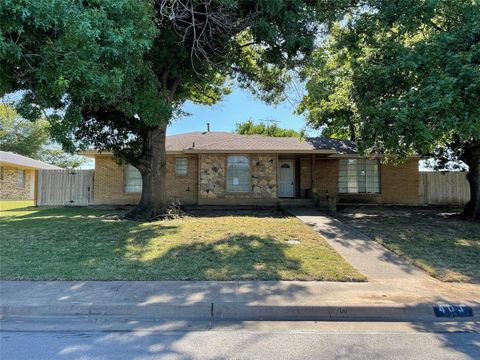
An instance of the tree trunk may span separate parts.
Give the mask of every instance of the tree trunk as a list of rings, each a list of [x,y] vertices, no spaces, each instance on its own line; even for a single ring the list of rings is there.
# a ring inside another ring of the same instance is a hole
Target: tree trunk
[[[140,201],[125,217],[132,219],[151,219],[165,216],[167,208],[166,187],[166,149],[165,144],[167,123],[155,127],[149,128],[143,141],[143,147],[142,154],[136,165],[142,176],[142,193]]]
[[[462,217],[469,220],[474,221],[480,221],[480,142],[473,145],[468,147],[467,147],[463,156],[462,159],[469,167],[469,171],[467,175],[467,180],[469,181],[470,189],[470,200],[465,206],[462,213]]]

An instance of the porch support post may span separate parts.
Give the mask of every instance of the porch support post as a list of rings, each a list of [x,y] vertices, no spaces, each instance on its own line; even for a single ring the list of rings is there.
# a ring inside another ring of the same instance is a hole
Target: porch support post
[[[316,155],[315,154],[311,154],[311,192],[312,194],[314,187],[315,189],[315,159]]]
[[[36,170],[33,170],[34,182],[34,206],[37,207],[38,205],[38,195],[39,191],[38,190],[39,174],[39,170],[38,169],[34,169]]]

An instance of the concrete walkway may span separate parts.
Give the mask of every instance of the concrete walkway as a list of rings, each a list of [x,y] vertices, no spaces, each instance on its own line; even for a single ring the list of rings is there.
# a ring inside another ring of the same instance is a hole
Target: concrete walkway
[[[367,277],[368,283],[364,288],[370,290],[371,301],[378,301],[381,293],[384,298],[394,302],[433,302],[446,301],[455,302],[470,301],[480,303],[480,284],[445,283],[431,277],[420,269],[410,264],[372,239],[338,220],[318,210],[310,208],[292,208],[287,210],[293,215],[312,227],[327,240],[330,245],[351,264]]]
[[[287,210],[293,215],[312,227],[324,237],[334,249],[338,252],[351,264],[367,277],[369,281],[383,281],[408,278],[418,280],[423,280],[429,277],[426,273],[414,266],[409,264],[392,252],[388,250],[370,238],[338,220],[332,217],[322,213],[315,209],[301,208],[294,208]]]

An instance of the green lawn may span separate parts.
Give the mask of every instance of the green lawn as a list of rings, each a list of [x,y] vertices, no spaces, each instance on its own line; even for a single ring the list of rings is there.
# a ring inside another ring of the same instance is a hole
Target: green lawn
[[[117,219],[118,211],[81,208],[12,208],[0,212],[0,275],[1,279],[58,280],[230,280],[237,279],[363,281],[364,277],[353,268],[307,225],[278,211],[194,212],[181,219],[144,223]],[[299,240],[300,244],[291,244],[289,240]]]
[[[383,245],[424,270],[434,277],[444,281],[480,282],[480,224],[461,220],[452,216],[452,214],[438,209],[414,208],[363,208],[348,208],[339,212],[337,217],[370,236]]]
[[[0,211],[4,211],[18,208],[22,208],[32,206],[34,206],[34,201],[32,200],[23,200],[19,201],[5,200],[0,200]]]

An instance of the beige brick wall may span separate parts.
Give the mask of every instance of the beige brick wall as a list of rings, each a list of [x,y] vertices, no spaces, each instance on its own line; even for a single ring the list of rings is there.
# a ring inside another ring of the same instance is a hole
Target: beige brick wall
[[[95,158],[94,193],[94,200],[95,204],[120,204],[124,205],[131,204],[135,204],[140,200],[141,193],[125,193],[123,182],[123,167],[115,162],[111,156],[107,155],[100,155]],[[198,183],[197,160],[196,156],[178,156],[188,158],[188,172],[187,176],[179,176],[175,175],[175,155],[167,155],[167,176],[166,180],[167,194],[169,201],[176,199],[186,204],[197,203]]]
[[[381,165],[381,176],[382,202],[385,204],[410,204],[415,205],[421,203],[420,198],[420,174],[418,170],[418,158],[410,158],[404,163],[398,166],[392,165]]]
[[[176,199],[186,204],[192,204],[197,203],[198,199],[198,156],[167,155],[167,197],[171,200]],[[175,161],[176,157],[187,158],[188,160],[188,171],[186,176],[177,176],[175,173]]]
[[[3,175],[3,179],[4,180],[0,179],[0,200],[34,200],[34,195],[35,179],[36,171],[31,169],[25,169],[25,187],[19,187],[17,182],[18,180],[18,172],[20,169],[16,167],[0,165],[2,167]]]
[[[338,189],[338,159],[317,159],[315,163],[315,188],[318,195],[320,199],[325,199],[327,192],[331,196],[336,196]]]
[[[420,204],[420,175],[418,169],[418,159],[412,158],[399,166],[381,164],[381,194],[338,194],[338,159],[317,159],[315,173],[315,187],[320,199],[325,199],[326,190],[332,196],[338,195],[341,202],[354,202],[413,205]],[[309,183],[302,178],[309,176],[309,160],[302,161],[302,167],[301,179],[302,187],[309,188]]]
[[[307,193],[305,192],[309,189],[311,189],[311,159],[300,159],[300,197],[306,197]]]

